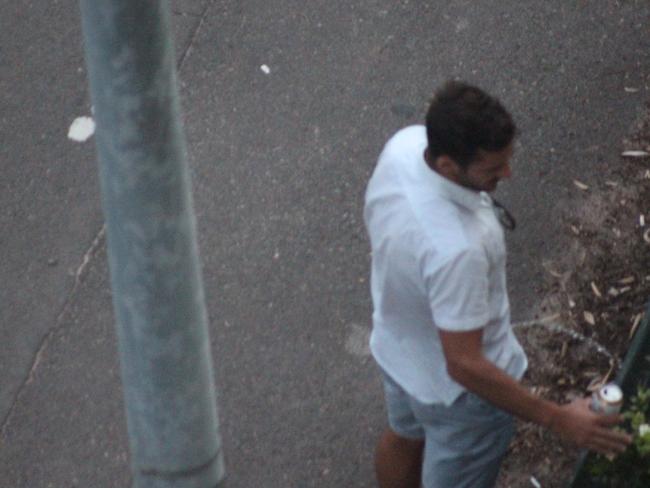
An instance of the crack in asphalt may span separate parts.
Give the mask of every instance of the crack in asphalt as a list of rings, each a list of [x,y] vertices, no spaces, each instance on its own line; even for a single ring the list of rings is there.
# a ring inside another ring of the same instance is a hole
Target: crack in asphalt
[[[199,20],[182,55],[178,63],[177,71],[180,72],[182,68],[184,63],[196,41],[198,33],[203,25],[209,11],[214,2],[214,0],[207,1]]]
[[[0,439],[4,436],[7,427],[18,403],[26,387],[34,381],[36,371],[45,351],[49,345],[53,336],[63,328],[65,316],[69,310],[73,302],[73,298],[80,286],[91,261],[104,241],[106,226],[104,224],[96,235],[87,251],[84,254],[82,260],[75,273],[75,278],[73,286],[65,300],[60,312],[58,313],[54,326],[43,337],[34,355],[30,369],[25,379],[18,389],[4,419],[0,428]]]

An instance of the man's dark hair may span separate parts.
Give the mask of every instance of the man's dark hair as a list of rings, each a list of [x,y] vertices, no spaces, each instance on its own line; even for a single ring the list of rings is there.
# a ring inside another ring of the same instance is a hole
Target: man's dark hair
[[[510,115],[499,101],[478,88],[459,81],[449,81],[435,95],[426,114],[426,127],[430,160],[434,161],[438,156],[447,155],[465,169],[475,160],[478,150],[493,151],[502,150],[512,142],[516,133],[516,127]]]

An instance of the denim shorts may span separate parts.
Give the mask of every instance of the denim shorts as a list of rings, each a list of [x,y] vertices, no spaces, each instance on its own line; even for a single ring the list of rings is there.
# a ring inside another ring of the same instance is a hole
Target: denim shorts
[[[389,426],[397,435],[411,439],[425,439],[422,480],[424,488],[492,488],[496,482],[501,464],[514,434],[514,420],[510,415],[470,392],[465,392],[449,407],[437,404],[422,404],[407,393],[383,371],[384,386]]]

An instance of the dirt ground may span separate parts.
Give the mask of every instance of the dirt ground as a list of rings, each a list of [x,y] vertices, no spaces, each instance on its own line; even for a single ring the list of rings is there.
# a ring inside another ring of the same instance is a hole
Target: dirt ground
[[[530,368],[524,382],[535,394],[563,403],[583,395],[609,379],[613,379],[643,316],[650,294],[650,207],[650,157],[622,157],[611,164],[614,169],[597,187],[587,187],[580,182],[572,182],[575,192],[574,204],[565,217],[569,245],[566,254],[553,262],[544,263],[548,279],[545,288],[546,299],[542,305],[538,320],[525,324],[515,324],[515,330],[529,356]],[[552,434],[532,424],[520,422],[497,486],[501,488],[512,488],[540,486],[544,488],[566,487],[572,477],[579,451]],[[650,152],[650,103],[644,118],[635,129],[634,135],[622,143],[622,150],[640,150]]]

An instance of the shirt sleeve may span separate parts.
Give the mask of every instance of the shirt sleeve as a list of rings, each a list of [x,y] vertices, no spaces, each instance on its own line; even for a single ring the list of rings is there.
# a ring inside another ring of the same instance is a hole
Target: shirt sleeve
[[[434,324],[439,328],[451,331],[467,331],[482,328],[487,324],[489,318],[488,281],[489,264],[484,253],[479,250],[470,249],[449,257],[442,265],[434,269],[425,259],[424,274],[424,280]]]

